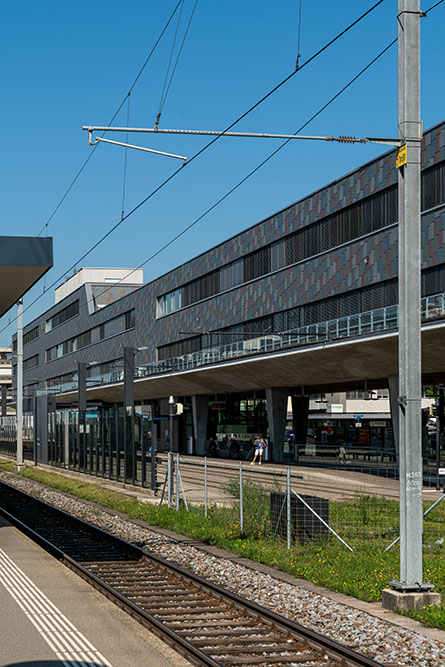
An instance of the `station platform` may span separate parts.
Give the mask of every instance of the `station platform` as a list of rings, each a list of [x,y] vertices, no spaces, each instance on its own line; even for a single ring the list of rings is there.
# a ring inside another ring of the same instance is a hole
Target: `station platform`
[[[1,622],[0,667],[146,667],[150,665],[158,667],[186,667],[189,663],[80,578],[0,517],[0,596]]]

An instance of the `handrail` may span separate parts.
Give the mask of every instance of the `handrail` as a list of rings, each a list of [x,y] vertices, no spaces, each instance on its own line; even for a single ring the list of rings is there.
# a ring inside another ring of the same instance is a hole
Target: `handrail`
[[[243,357],[273,352],[290,348],[304,347],[316,344],[331,344],[342,340],[393,331],[398,328],[398,305],[386,307],[346,316],[275,333],[269,333],[262,336],[204,349],[199,351],[149,363],[135,368],[135,378],[142,378],[164,373],[191,370],[199,367]],[[421,299],[421,318],[423,322],[445,319],[445,292]],[[87,382],[90,387],[119,382],[123,382],[123,369],[88,378]],[[63,393],[77,390],[77,380],[37,391],[37,394],[46,393]]]

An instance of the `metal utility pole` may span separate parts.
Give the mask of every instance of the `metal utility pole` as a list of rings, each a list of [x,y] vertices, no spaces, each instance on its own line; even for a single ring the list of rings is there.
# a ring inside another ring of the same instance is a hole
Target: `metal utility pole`
[[[423,526],[422,495],[423,477],[421,449],[422,438],[421,427],[421,331],[420,308],[421,247],[420,230],[420,178],[422,129],[420,115],[420,0],[398,0],[398,118],[399,136],[402,146],[398,151],[399,184],[399,397],[400,509],[400,582],[392,582],[392,586],[400,591],[421,591],[432,587],[423,584],[422,553],[422,530]]]
[[[23,450],[23,302],[21,298],[17,303],[17,381],[16,388],[17,390],[16,405],[17,439],[17,445],[16,470],[20,471],[24,467]]]
[[[86,387],[87,363],[78,361],[78,417],[79,439],[79,468],[85,471],[86,465],[86,410],[87,404]],[[119,454],[117,457],[117,462],[119,462]]]
[[[173,434],[174,428],[174,423],[175,409],[176,405],[174,397],[170,395],[168,403],[169,407],[169,459],[171,462],[171,466],[169,478],[168,482],[169,486],[169,496],[173,498],[174,484],[174,462],[173,458],[174,444],[174,438]]]

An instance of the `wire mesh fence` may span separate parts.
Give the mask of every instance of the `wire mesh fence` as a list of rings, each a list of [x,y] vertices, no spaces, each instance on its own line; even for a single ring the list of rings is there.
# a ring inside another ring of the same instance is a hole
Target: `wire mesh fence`
[[[319,472],[314,475],[302,475],[300,470],[278,467],[274,469],[253,468],[243,462],[228,464],[207,459],[194,460],[175,454],[169,454],[165,465],[164,492],[160,502],[166,501],[171,508],[178,510],[183,507],[201,508],[205,517],[231,523],[231,535],[238,534],[240,538],[269,540],[289,549],[297,545],[337,545],[354,552],[372,549],[382,553],[397,549],[399,538],[399,515],[398,482],[393,479],[382,479],[378,484],[373,476],[356,473],[339,477],[334,471]],[[439,553],[445,549],[445,495],[430,488],[424,492],[424,523],[423,540],[425,553]]]

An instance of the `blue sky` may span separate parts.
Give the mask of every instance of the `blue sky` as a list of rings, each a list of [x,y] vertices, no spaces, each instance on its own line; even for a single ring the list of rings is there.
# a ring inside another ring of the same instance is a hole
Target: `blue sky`
[[[127,0],[126,4],[102,0],[67,3],[27,0],[2,7],[1,74],[3,101],[0,112],[3,138],[1,176],[2,211],[0,235],[38,235],[90,150],[82,124],[106,125],[118,107],[178,0]],[[54,237],[55,268],[23,298],[25,308],[73,265],[136,267],[215,202],[279,145],[280,141],[222,138],[127,220],[81,264],[78,260],[121,216],[124,149],[102,144],[49,225],[47,234]],[[242,2],[231,0],[222,3],[200,0],[163,110],[160,127],[222,130],[296,68],[299,0]],[[143,268],[146,282],[313,191],[384,151],[383,147],[294,141],[182,238]],[[397,0],[386,0],[375,11],[234,128],[254,132],[293,133],[386,46],[396,35]],[[397,55],[395,46],[378,63],[303,131],[307,134],[397,136]],[[444,119],[444,3],[422,20],[422,116],[425,129]],[[373,2],[302,0],[301,63],[366,10]],[[176,25],[173,21],[131,95],[130,126],[154,126]],[[127,167],[126,212],[140,202],[180,165],[178,161],[129,150]],[[192,157],[209,138],[132,135],[131,142]],[[25,324],[54,303],[53,288],[25,312]],[[180,40],[195,0],[185,0],[178,33]],[[0,333],[0,345],[9,345],[15,324]],[[126,106],[113,124],[126,125]],[[0,320],[0,330],[8,324],[8,314]]]

